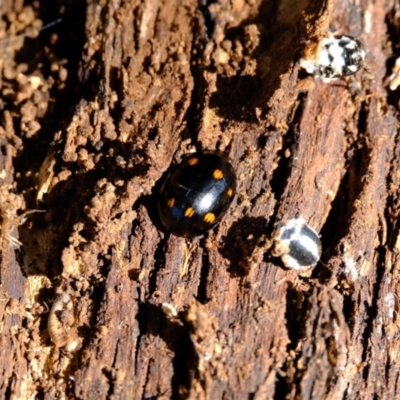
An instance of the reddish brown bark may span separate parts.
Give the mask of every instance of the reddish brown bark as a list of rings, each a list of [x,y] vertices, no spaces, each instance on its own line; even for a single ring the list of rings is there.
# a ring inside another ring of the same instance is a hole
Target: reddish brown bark
[[[398,72],[396,68],[400,27],[399,8],[392,1],[281,2],[252,0],[184,1],[167,0],[78,2],[73,0],[28,2],[11,0],[1,3],[0,195],[2,220],[0,308],[0,398],[36,398],[125,399],[129,398],[252,399],[387,399],[400,397],[398,380],[399,208]],[[172,236],[161,227],[156,210],[157,192],[171,165],[194,148],[219,150],[230,156],[238,174],[238,191],[234,204],[219,226],[207,236],[190,240]],[[328,28],[358,37],[367,48],[366,67],[354,76],[327,83],[300,72],[298,62],[306,41],[321,37]],[[323,251],[321,262],[307,275],[289,271],[270,252],[271,238],[279,222],[301,216],[322,235]],[[62,21],[38,33],[37,28],[63,17]],[[21,215],[26,210],[45,211]]]

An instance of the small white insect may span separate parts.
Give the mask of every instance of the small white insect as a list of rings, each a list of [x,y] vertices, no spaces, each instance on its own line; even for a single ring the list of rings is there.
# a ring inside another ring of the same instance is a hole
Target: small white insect
[[[358,71],[364,63],[365,55],[365,50],[363,44],[353,37],[344,35],[334,35],[330,33],[317,44],[311,42],[306,45],[303,58],[300,61],[300,66],[310,74],[323,78],[328,81],[335,78],[351,75]]]
[[[273,256],[281,257],[285,267],[299,271],[304,271],[315,265],[320,259],[322,247],[319,234],[312,228],[306,224],[303,218],[298,218],[290,220],[279,227],[274,237],[274,246],[272,252]]]
[[[66,293],[61,293],[56,298],[52,306],[48,317],[47,326],[49,335],[52,341],[57,347],[61,347],[65,346],[75,338],[73,334],[73,329],[75,322],[73,303],[71,296]]]
[[[165,302],[161,305],[162,310],[167,317],[175,317],[178,315],[178,311],[176,309],[172,304]]]

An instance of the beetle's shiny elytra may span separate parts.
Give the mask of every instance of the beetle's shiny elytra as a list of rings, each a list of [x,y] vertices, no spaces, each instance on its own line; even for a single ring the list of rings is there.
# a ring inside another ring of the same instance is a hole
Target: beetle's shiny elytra
[[[307,270],[316,264],[320,259],[322,247],[319,234],[312,228],[306,224],[303,218],[298,218],[296,219],[292,219],[281,225],[274,238],[274,244],[273,255],[280,256],[284,264],[288,268],[300,271]]]
[[[190,237],[199,236],[215,226],[221,219],[226,212],[234,197],[236,189],[236,174],[228,159],[218,153],[206,151],[192,154],[184,158],[180,165],[168,175],[160,191],[158,201],[158,210],[161,221],[165,228],[177,236]]]

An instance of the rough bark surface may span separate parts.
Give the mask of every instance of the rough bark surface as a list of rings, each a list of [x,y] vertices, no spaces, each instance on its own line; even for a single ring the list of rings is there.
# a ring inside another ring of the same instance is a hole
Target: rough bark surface
[[[0,204],[1,220],[0,320],[0,398],[155,399],[400,399],[399,358],[400,146],[398,125],[400,68],[400,5],[395,0],[318,0],[140,0],[52,0],[46,1],[2,0],[0,24]],[[219,226],[204,237],[189,240],[172,236],[161,227],[156,210],[157,192],[170,167],[193,149],[218,149],[230,157],[238,173],[238,191],[234,204]],[[367,47],[366,66],[354,76],[327,83],[302,73],[298,62],[306,42],[322,35],[329,29],[358,37]],[[270,240],[279,222],[301,216],[322,235],[323,257],[311,273],[301,275],[283,268],[281,261],[270,254]]]

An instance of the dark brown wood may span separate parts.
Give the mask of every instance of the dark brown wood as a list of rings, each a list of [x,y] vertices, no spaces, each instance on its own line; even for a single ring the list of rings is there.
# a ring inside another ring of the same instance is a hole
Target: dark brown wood
[[[396,65],[400,37],[399,6],[386,0],[372,2],[322,1],[201,0],[51,1],[28,2],[7,0],[1,2],[0,41],[0,212],[1,220],[0,321],[0,398],[157,399],[394,399],[400,397],[398,351],[400,177],[398,69]],[[233,205],[219,226],[204,237],[188,240],[165,233],[157,216],[157,193],[171,165],[193,149],[216,149],[230,156],[238,174],[238,192]],[[366,65],[357,75],[328,83],[305,74],[298,66],[303,49],[330,29],[358,37],[367,48]],[[279,222],[301,216],[322,235],[323,251],[321,262],[305,275],[284,269],[280,260],[271,256],[271,239]]]

